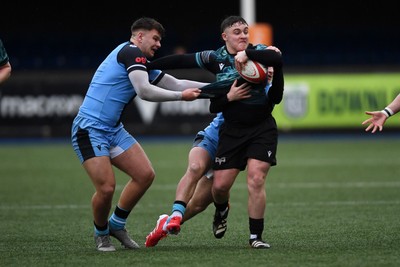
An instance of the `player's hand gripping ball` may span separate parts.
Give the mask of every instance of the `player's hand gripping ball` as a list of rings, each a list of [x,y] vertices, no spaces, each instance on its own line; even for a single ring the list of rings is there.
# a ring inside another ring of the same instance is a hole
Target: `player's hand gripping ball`
[[[255,61],[249,60],[245,63],[240,66],[236,65],[236,68],[241,77],[242,77],[249,82],[254,83],[260,83],[264,82],[267,78],[267,68],[263,65]]]

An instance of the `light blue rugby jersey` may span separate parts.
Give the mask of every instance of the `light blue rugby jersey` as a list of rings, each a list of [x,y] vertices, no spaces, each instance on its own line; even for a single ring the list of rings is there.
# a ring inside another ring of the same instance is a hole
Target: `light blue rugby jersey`
[[[137,94],[128,76],[129,71],[137,69],[147,71],[145,64],[146,60],[144,54],[135,45],[125,42],[116,47],[99,66],[93,77],[83,102],[77,115],[97,121],[112,127],[117,126],[120,122],[121,115],[126,105],[130,103]],[[163,75],[160,70],[149,70],[149,82],[153,82]],[[118,61],[118,53],[125,48],[123,55],[125,58],[124,63]],[[145,59],[144,62],[136,59]]]

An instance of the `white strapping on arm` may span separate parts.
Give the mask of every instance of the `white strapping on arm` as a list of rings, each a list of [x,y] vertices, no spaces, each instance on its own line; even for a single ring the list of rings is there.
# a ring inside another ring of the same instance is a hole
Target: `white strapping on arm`
[[[209,84],[207,83],[201,82],[183,79],[178,79],[168,74],[165,74],[162,79],[161,79],[157,85],[163,88],[174,91],[182,91],[189,88],[199,88]]]
[[[135,70],[129,73],[129,78],[131,82],[134,87],[137,94],[141,99],[148,101],[154,102],[173,101],[177,101],[182,99],[182,93],[180,92],[163,89],[163,88],[150,84],[149,79],[148,73],[145,71],[139,70]]]

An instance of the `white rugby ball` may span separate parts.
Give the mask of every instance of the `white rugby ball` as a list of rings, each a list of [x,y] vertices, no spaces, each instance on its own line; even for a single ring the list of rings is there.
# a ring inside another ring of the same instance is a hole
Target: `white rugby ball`
[[[246,80],[253,83],[260,83],[266,80],[267,78],[267,68],[263,65],[255,61],[249,59],[242,67],[240,71],[238,71],[241,77],[242,77]]]

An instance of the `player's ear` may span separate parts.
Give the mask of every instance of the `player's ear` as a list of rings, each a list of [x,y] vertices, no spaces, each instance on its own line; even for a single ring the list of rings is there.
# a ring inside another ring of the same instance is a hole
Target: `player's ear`
[[[140,31],[137,33],[137,40],[141,43],[143,39],[144,34],[142,33],[144,32]]]
[[[226,41],[227,37],[225,36],[227,36],[225,32],[224,31],[221,35],[222,40],[225,41]]]

